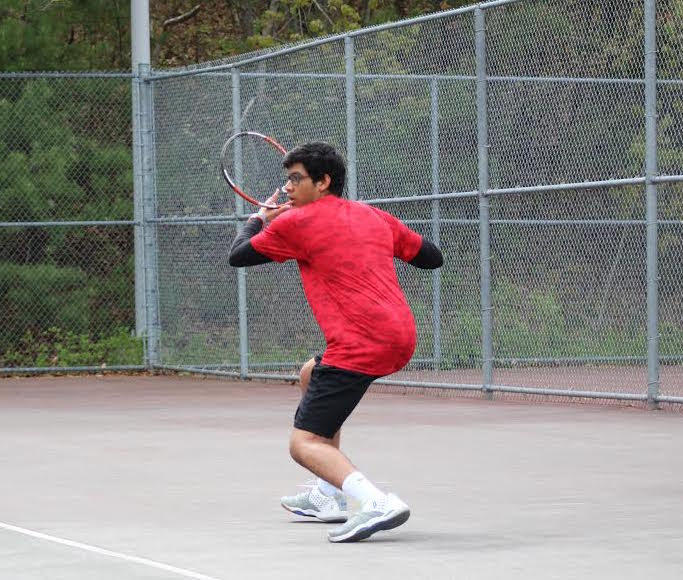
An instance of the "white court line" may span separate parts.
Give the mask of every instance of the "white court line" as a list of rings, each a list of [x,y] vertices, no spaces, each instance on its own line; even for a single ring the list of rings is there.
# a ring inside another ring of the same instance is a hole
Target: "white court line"
[[[49,535],[23,528],[0,522],[0,528],[37,538],[99,554],[108,556],[132,562],[167,571],[189,578],[200,580],[220,580],[213,577],[172,566],[141,557],[132,556],[77,542]]]

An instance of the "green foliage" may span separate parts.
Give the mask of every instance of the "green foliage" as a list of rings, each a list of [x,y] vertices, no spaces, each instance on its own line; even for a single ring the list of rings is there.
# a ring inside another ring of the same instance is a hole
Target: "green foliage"
[[[132,219],[132,163],[130,142],[130,83],[124,80],[80,79],[6,80],[0,99],[0,221],[26,222],[41,221]],[[17,227],[0,229],[0,352],[13,353],[7,361],[21,360],[30,367],[37,363],[26,358],[36,349],[18,346],[30,334],[43,346],[53,344],[52,338],[43,336],[46,328],[59,328],[71,350],[57,353],[61,360],[77,360],[77,342],[84,345],[81,356],[92,357],[107,345],[108,336],[116,337],[119,328],[130,328],[134,325],[133,241],[132,228]]]
[[[0,367],[37,367],[56,366],[60,367],[81,366],[99,366],[103,367],[117,365],[141,365],[143,360],[143,345],[142,340],[131,335],[130,331],[124,328],[114,329],[110,336],[96,340],[88,334],[80,334],[57,327],[52,327],[47,330],[35,333],[28,329],[16,345],[0,354]]]
[[[0,95],[0,221],[131,219],[132,215],[132,171],[130,133],[130,82],[23,80],[4,81]],[[18,228],[0,230],[0,348],[6,364],[96,364],[81,361],[139,360],[138,344],[125,329],[133,327],[132,232],[111,228]],[[507,91],[491,82],[491,162],[492,186],[504,175],[508,184],[557,182],[565,171],[599,159],[601,172],[630,177],[642,173],[645,146],[642,102],[629,97],[627,84],[615,89],[606,84],[588,94],[584,85],[534,87],[519,84]],[[642,356],[646,343],[642,329],[601,323],[600,312],[577,313],[572,307],[600,286],[594,282],[613,259],[613,245],[599,243],[604,230],[585,233],[584,243],[593,250],[573,257],[570,275],[587,283],[567,288],[553,256],[570,251],[560,242],[517,228],[494,234],[495,349],[501,357]],[[171,21],[197,4],[193,0],[151,1],[153,66],[184,65],[463,5],[470,1],[386,0],[209,0],[194,16],[174,25]],[[615,3],[593,3],[590,11],[581,0],[564,2],[529,2],[487,12],[492,74],[566,75],[641,77],[642,5],[636,2],[625,20],[614,26]],[[0,8],[0,70],[43,70],[128,69],[130,65],[130,2],[126,0],[6,0]],[[385,196],[388,181],[394,179],[406,191],[423,191],[430,168],[430,152],[425,140],[430,100],[427,85],[363,80],[355,84],[362,138],[358,144],[360,177],[367,197]],[[453,22],[441,27],[435,23],[380,33],[357,44],[356,72],[473,74],[472,50],[449,44],[454,36],[470,30]],[[457,81],[439,84],[442,191],[476,188],[476,123],[473,82]],[[223,302],[201,302],[189,273],[185,287],[173,289],[168,308],[196,308],[198,329],[171,328],[169,362],[236,360],[235,328],[204,330],[212,321],[223,320]],[[503,218],[591,219],[597,216],[638,220],[643,188],[637,187],[592,196],[565,194],[562,199],[506,200]],[[274,118],[291,120],[283,140],[290,143],[310,129],[309,119],[323,120],[315,130],[343,136],[344,123],[329,112],[343,109],[343,92],[336,83],[301,83],[285,100],[277,90],[263,97],[263,108]],[[455,301],[444,314],[443,349],[453,366],[479,366],[481,326],[480,313],[457,301],[472,292],[453,270],[444,270],[441,290]],[[662,322],[662,353],[681,353],[680,298],[683,288],[679,264],[683,247],[678,229],[663,229],[660,236],[661,294],[668,318]],[[683,107],[676,88],[662,83],[658,105],[660,172],[678,173],[683,163],[680,123]],[[683,4],[674,0],[658,1],[658,71],[663,78],[680,78],[683,41]],[[277,335],[269,359],[289,358],[295,347]],[[664,219],[678,220],[682,214],[680,196],[671,195]],[[551,289],[529,291],[539,270],[546,272]],[[424,297],[414,304],[417,318],[428,320],[431,305]],[[292,70],[315,64],[303,53],[291,56]],[[218,261],[214,241],[207,237],[200,251]],[[606,308],[628,308],[637,298],[624,296],[624,304],[608,304]],[[538,129],[532,139],[519,137],[529,126]],[[533,254],[525,251],[545,244],[549,251]],[[178,139],[178,160],[183,158],[185,143]],[[536,255],[536,259],[516,262],[520,255]],[[433,345],[421,343],[421,356]],[[501,267],[513,263],[515,273]],[[467,250],[452,248],[459,257]]]
[[[239,364],[240,357],[238,328],[230,327],[217,328],[210,332],[204,329],[209,325],[205,324],[190,333],[186,328],[173,333],[165,332],[161,340],[163,346],[162,359],[166,365],[223,365],[227,366]],[[266,337],[268,345],[259,344],[261,353],[249,353],[249,362],[254,364],[290,361],[304,362],[311,357],[311,350],[304,347],[301,342],[283,343]]]
[[[74,219],[79,214],[84,220],[95,214],[100,219],[118,219],[132,214],[132,163],[129,143],[121,142],[124,129],[131,125],[127,117],[112,136],[108,129],[124,112],[130,116],[128,89],[122,91],[120,81],[107,96],[90,95],[92,88],[87,82],[78,81],[66,84],[62,81],[34,80],[24,82],[16,100],[0,99],[0,147],[7,153],[0,160],[0,213],[6,221],[41,221],[51,217],[55,219]],[[93,85],[101,85],[101,81],[91,81]]]
[[[24,265],[0,262],[0,311],[2,315],[2,329],[0,333],[0,351],[13,347],[28,331],[37,334],[50,327],[56,327],[77,334],[88,334],[94,341],[113,332],[119,327],[131,328],[135,311],[133,307],[134,295],[131,262],[132,258],[126,256],[105,275],[87,272],[97,266],[91,264],[91,257],[85,254],[82,258],[89,267],[59,266],[48,264]]]
[[[250,40],[255,47],[261,47],[280,42],[295,42],[309,38],[356,29],[361,26],[361,17],[356,8],[350,3],[339,0],[316,1],[312,0],[285,0],[277,3],[271,3],[271,8],[264,11],[256,24],[258,34],[250,36]]]
[[[0,312],[2,312],[3,328],[0,334],[0,350],[4,350],[13,344],[28,331],[37,332],[54,326],[68,328],[77,333],[85,332],[89,329],[90,317],[88,307],[89,293],[85,274],[76,268],[59,268],[52,265],[20,265],[8,263],[0,263]]]
[[[646,329],[644,325],[630,329],[621,329],[611,326],[597,330],[588,320],[578,326],[569,323],[572,313],[569,305],[561,303],[556,292],[535,290],[531,292],[506,280],[497,280],[493,292],[494,318],[493,330],[494,352],[497,359],[506,359],[506,363],[498,360],[496,366],[527,364],[529,360],[603,357],[607,359],[614,357],[639,357],[643,361],[647,354]],[[463,308],[451,313],[445,312],[442,321],[442,350],[444,357],[442,368],[477,368],[481,366],[481,318],[478,310]],[[662,357],[679,356],[683,349],[683,328],[674,322],[663,322],[660,326],[660,352]]]
[[[125,69],[130,66],[130,2],[126,0],[66,0],[47,2],[43,0],[4,0],[0,10],[0,67],[1,71]]]

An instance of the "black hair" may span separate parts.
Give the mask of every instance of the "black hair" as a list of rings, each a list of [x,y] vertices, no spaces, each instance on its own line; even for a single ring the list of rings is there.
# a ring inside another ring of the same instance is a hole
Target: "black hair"
[[[343,193],[346,171],[344,159],[331,145],[323,142],[310,142],[298,146],[287,153],[283,161],[283,167],[287,169],[297,163],[301,163],[314,182],[320,182],[326,174],[330,176],[330,182],[329,191],[335,195],[341,197]]]

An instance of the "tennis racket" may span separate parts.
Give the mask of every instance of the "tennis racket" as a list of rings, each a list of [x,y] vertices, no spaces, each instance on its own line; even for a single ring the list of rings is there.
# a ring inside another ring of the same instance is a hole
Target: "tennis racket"
[[[275,209],[287,202],[287,195],[283,188],[284,182],[282,161],[287,152],[285,148],[272,138],[254,131],[243,131],[234,134],[226,141],[222,148],[220,157],[221,173],[234,192],[250,203],[269,209]],[[273,203],[266,202],[275,192],[279,194]]]

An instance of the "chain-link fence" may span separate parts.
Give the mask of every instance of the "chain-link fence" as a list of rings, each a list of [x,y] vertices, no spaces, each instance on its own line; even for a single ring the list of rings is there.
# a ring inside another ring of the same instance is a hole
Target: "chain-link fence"
[[[60,368],[143,368],[142,341],[134,336],[135,325],[131,127],[131,74],[34,74],[0,74],[0,365],[3,371],[22,369],[38,371]]]
[[[412,363],[384,383],[468,391],[584,396],[638,401],[683,402],[683,127],[680,113],[683,108],[683,8],[672,0],[593,1],[575,0],[499,0],[198,67],[167,71],[141,70],[136,84],[140,140],[139,175],[143,206],[139,214],[145,286],[142,307],[150,366],[249,377],[293,378],[303,362],[325,346],[307,306],[295,263],[234,270],[227,265],[227,249],[249,210],[228,191],[217,170],[222,142],[238,128],[271,134],[288,147],[310,140],[327,140],[345,153],[348,164],[347,196],[388,210],[443,248],[445,267],[432,273],[397,264],[399,276],[417,320],[419,343]]]
[[[681,171],[680,131],[674,129],[683,85],[676,49],[683,34],[682,15],[674,3],[660,2],[656,8],[659,78],[646,79],[647,29],[653,2],[571,2],[550,0],[489,3],[324,40],[224,65],[153,75],[160,255],[160,345],[158,365],[255,376],[287,376],[325,344],[305,304],[295,265],[268,265],[237,273],[225,267],[225,255],[245,210],[226,193],[216,167],[216,154],[225,138],[236,129],[251,129],[274,135],[288,146],[312,139],[328,140],[345,152],[349,163],[348,195],[391,211],[444,249],[446,264],[439,272],[423,272],[399,265],[399,274],[419,326],[419,346],[410,366],[386,382],[496,391],[588,394],[637,400],[655,397],[661,364],[661,397],[683,395],[683,318],[681,314],[681,206],[675,192]],[[659,146],[660,184],[646,191],[648,158]],[[658,341],[648,334],[649,310],[659,299]],[[659,129],[653,141],[646,131],[652,103],[659,109]],[[655,266],[648,264],[652,233],[659,237]],[[660,221],[647,209],[654,194]]]

